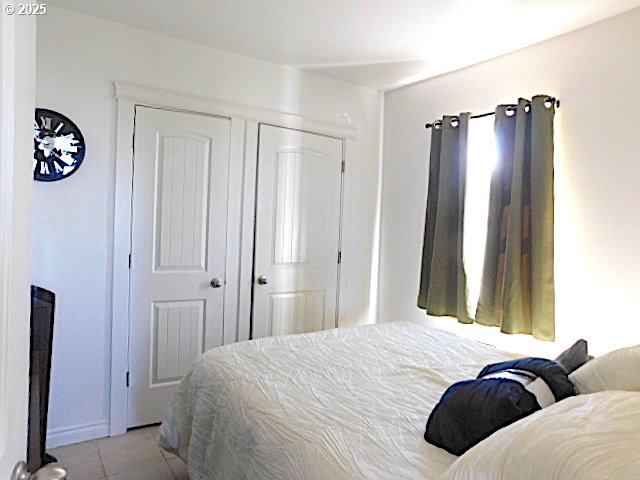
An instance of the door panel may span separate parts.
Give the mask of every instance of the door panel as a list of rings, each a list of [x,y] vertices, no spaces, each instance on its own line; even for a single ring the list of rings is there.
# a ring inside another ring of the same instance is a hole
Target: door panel
[[[277,152],[276,158],[274,188],[275,201],[272,264],[281,266],[324,263],[323,231],[327,224],[328,191],[324,187],[323,181],[316,180],[330,177],[331,159],[326,156],[313,152],[296,149]]]
[[[132,258],[130,276],[130,323],[128,427],[155,423],[162,420],[176,385],[196,356],[206,350],[222,344],[223,312],[230,132],[230,120],[221,118],[142,107],[136,107],[132,219]],[[220,279],[220,287],[212,288],[211,282],[214,277]]]
[[[152,361],[152,372],[151,385],[154,386],[179,381],[195,358],[200,354],[203,343],[204,313],[204,300],[194,300],[179,302],[153,302],[153,337],[151,357]]]
[[[301,333],[321,330],[324,328],[325,306],[325,291],[322,290],[318,291],[313,291],[293,293],[271,294],[269,300],[270,300],[269,319],[270,324],[268,330],[273,335],[283,335],[293,333]]]
[[[261,125],[259,142],[254,271],[253,337],[313,331],[334,327],[336,322],[338,267],[342,173],[342,140],[284,128]]]
[[[156,271],[170,269],[201,271],[206,270],[207,234],[207,218],[209,191],[208,181],[209,177],[210,139],[185,135],[181,137],[160,135],[158,140],[159,154],[159,177],[156,202],[157,208],[155,226],[156,230],[154,250]]]

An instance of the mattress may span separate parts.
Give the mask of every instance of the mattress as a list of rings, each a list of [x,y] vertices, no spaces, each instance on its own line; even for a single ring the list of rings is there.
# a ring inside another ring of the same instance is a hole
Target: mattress
[[[454,382],[475,377],[483,365],[514,357],[489,345],[460,338],[450,333],[409,322],[392,322],[382,324],[330,330],[320,332],[259,339],[216,348],[201,355],[181,382],[160,429],[160,445],[181,457],[187,464],[190,479],[249,480],[437,479],[457,457],[426,443],[423,436],[428,415],[446,388]]]

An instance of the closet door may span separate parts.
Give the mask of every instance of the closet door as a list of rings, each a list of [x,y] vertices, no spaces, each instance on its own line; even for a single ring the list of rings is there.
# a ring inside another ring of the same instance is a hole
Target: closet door
[[[261,125],[259,130],[258,171],[256,202],[255,244],[252,315],[253,338],[314,331],[335,327],[337,318],[337,305],[343,152],[343,140],[285,128]]]
[[[177,384],[197,355],[204,351],[222,344],[226,246],[230,128],[230,119],[141,107],[136,107],[132,213],[132,249],[130,277],[129,386],[127,427],[159,422],[163,420],[168,404]]]

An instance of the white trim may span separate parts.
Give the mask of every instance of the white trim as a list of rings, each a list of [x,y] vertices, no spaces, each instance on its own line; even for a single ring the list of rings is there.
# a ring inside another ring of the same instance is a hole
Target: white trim
[[[127,389],[125,381],[128,368],[129,308],[129,261],[131,230],[131,203],[132,195],[134,118],[136,105],[221,116],[231,118],[232,123],[230,152],[228,217],[231,219],[227,233],[224,316],[224,343],[250,339],[250,330],[255,189],[258,137],[258,121],[283,127],[303,130],[343,139],[346,145],[347,139],[355,140],[357,129],[351,125],[335,124],[309,119],[298,115],[228,103],[206,97],[185,94],[114,81],[117,104],[114,236],[112,305],[110,410],[108,434],[113,436],[127,431]]]
[[[299,115],[278,111],[230,103],[212,98],[181,93],[116,81],[115,85],[116,91],[115,95],[118,100],[125,99],[133,101],[137,104],[191,111],[260,122],[288,128],[299,129],[341,138],[356,138],[357,129],[349,124],[331,123],[307,118]]]
[[[68,445],[104,437],[109,436],[109,425],[107,421],[95,422],[70,426],[61,428],[48,430],[47,436],[46,449],[53,448],[64,445]]]
[[[134,101],[119,99],[117,111],[117,134],[114,228],[113,276],[112,301],[111,359],[110,408],[109,436],[126,433],[127,417],[127,397],[126,374],[128,370],[129,306],[129,263],[131,220],[131,205],[133,170],[133,141],[135,106]]]
[[[238,341],[238,307],[239,303],[238,292],[240,291],[238,266],[240,262],[241,248],[242,225],[239,219],[243,201],[242,192],[242,182],[245,161],[244,153],[246,121],[234,118],[231,121],[231,131],[230,154],[228,178],[227,238],[226,247],[226,254],[223,341],[224,345]]]
[[[347,150],[346,139],[341,139],[342,148],[340,190],[340,201],[339,224],[338,249],[337,275],[336,278],[336,296],[335,319],[334,327],[339,328],[340,302],[340,295],[341,293],[340,284],[342,268],[342,255],[343,233],[344,203],[345,188],[346,168],[346,156]]]
[[[31,255],[31,223],[33,188],[32,158],[33,152],[33,123],[35,102],[36,38],[36,17],[1,14],[0,20],[0,145],[0,478],[9,478],[16,463],[26,458],[29,364]],[[1,1],[0,8],[9,7],[9,2]]]
[[[384,163],[384,135],[385,103],[386,97],[384,92],[379,92],[378,97],[378,165],[376,189],[376,195],[373,238],[372,253],[370,286],[369,295],[369,323],[380,323],[379,316],[379,301],[382,286],[380,276],[381,252],[381,226],[383,186],[382,178]]]
[[[238,297],[238,341],[249,340],[251,333],[251,323],[252,307],[251,303],[253,283],[254,237],[255,219],[255,207],[257,164],[259,137],[258,139],[259,125],[254,121],[248,121],[246,127],[245,157],[242,195],[243,199],[241,217],[240,275]]]

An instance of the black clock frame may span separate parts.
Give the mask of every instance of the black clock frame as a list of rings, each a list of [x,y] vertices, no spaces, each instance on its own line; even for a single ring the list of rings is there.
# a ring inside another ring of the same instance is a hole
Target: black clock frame
[[[39,145],[34,136],[34,155],[33,159],[36,163],[33,172],[34,180],[48,182],[60,180],[68,177],[74,174],[80,167],[84,159],[86,151],[85,141],[81,131],[74,122],[64,115],[53,110],[42,108],[36,108],[34,120],[39,129],[54,136],[60,136],[73,133],[74,137],[78,142],[77,147],[77,152],[71,155],[74,160],[73,164],[74,168],[64,175],[64,171],[58,172],[53,163],[55,159],[45,157],[44,153],[39,149]],[[48,117],[52,119],[51,128],[55,128],[61,121],[63,125],[58,132],[50,129],[44,130],[39,119],[43,116]],[[42,174],[40,166],[43,161],[48,165],[49,174]]]

